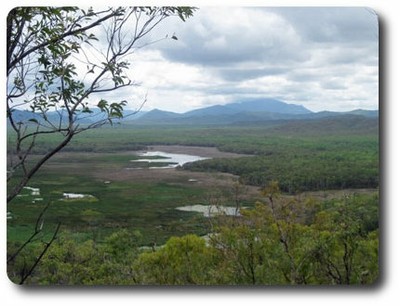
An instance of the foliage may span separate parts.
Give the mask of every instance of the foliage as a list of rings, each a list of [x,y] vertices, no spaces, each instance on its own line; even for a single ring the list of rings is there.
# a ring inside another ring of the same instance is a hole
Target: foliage
[[[243,219],[222,223],[213,240],[213,244],[222,254],[221,258],[228,258],[228,268],[223,271],[231,271],[230,279],[237,277],[237,284],[369,284],[377,280],[378,274],[378,224],[370,219],[378,220],[376,212],[378,201],[376,196],[368,198],[355,195],[351,197],[335,201],[335,206],[324,207],[311,200],[300,201],[296,198],[286,199],[280,197],[278,185],[275,181],[264,190],[268,202],[258,203],[255,209],[248,211],[242,210]]]
[[[43,285],[70,285],[83,284],[87,285],[116,284],[131,284],[135,282],[135,273],[131,267],[132,263],[136,258],[139,251],[138,246],[140,242],[140,234],[137,232],[130,232],[126,230],[121,230],[112,234],[101,244],[91,239],[83,241],[78,241],[70,237],[71,233],[65,232],[59,240],[51,247],[35,272],[27,283],[37,283]],[[11,266],[12,270],[17,271],[21,268],[21,261],[32,259],[27,253],[18,258],[18,262]],[[17,281],[19,275],[9,273],[10,280]],[[35,250],[35,246],[30,245],[30,251]]]
[[[173,237],[169,239],[165,245],[156,251],[142,253],[135,264],[135,267],[139,275],[140,283],[145,284],[178,285],[203,284],[209,284],[213,282],[213,250],[206,246],[205,240],[195,235],[187,235],[182,237]]]
[[[378,276],[378,251],[379,221],[377,204],[378,200],[377,196],[367,198],[356,196],[347,196],[343,201],[333,201],[332,206],[318,213],[316,216],[314,227],[319,231],[318,244],[318,248],[314,254],[317,260],[320,272],[330,279],[331,283],[340,284],[362,283],[361,284],[374,282]]]

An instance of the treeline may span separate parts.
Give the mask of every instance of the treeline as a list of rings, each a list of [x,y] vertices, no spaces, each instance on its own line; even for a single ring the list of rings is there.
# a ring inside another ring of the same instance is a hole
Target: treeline
[[[242,209],[236,217],[222,215],[209,219],[211,233],[207,239],[193,235],[170,238],[163,247],[141,247],[140,233],[124,229],[113,233],[101,243],[94,240],[77,241],[73,239],[65,232],[51,247],[34,272],[28,279],[27,284],[88,285],[104,284],[115,285],[254,285],[273,285],[322,284],[326,285],[345,284],[373,284],[379,277],[379,248],[378,195],[349,195],[343,198],[319,203],[312,199],[300,200],[295,197],[282,197],[277,183],[272,181],[263,191],[264,201],[257,202],[254,209]],[[8,265],[8,274],[11,280],[18,282],[26,267],[34,261],[41,247],[37,245],[29,248],[14,262]],[[19,246],[9,245],[9,253]]]
[[[327,151],[346,148],[352,150],[377,149],[379,145],[378,138],[378,129],[376,120],[364,119],[370,122],[360,125],[354,124],[358,121],[348,118],[348,120],[330,119],[335,123],[328,125],[326,120],[295,121],[246,125],[216,126],[192,126],[188,125],[180,126],[133,126],[125,124],[91,130],[76,136],[71,144],[63,149],[73,151],[117,152],[115,151],[141,149],[149,145],[180,145],[216,147],[223,151],[259,155],[266,155],[276,151],[317,149]],[[58,144],[60,140],[59,135],[44,135],[37,136],[36,144],[33,149],[35,153],[43,153]],[[8,150],[12,154],[14,134],[9,129],[8,134]]]
[[[258,186],[265,186],[270,180],[278,180],[282,191],[290,193],[295,193],[303,191],[356,188],[377,188],[379,185],[379,168],[377,156],[369,153],[361,154],[358,152],[351,153],[336,152],[333,154],[314,152],[292,154],[281,152],[276,152],[266,156],[247,157],[230,159],[216,159],[204,160],[184,165],[183,168],[187,170],[212,172],[214,171],[231,173],[240,176],[242,183]]]
[[[260,130],[254,129],[252,135],[249,130],[235,141],[221,141],[217,147],[221,150],[239,153],[253,154],[255,156],[231,159],[210,159],[184,165],[184,169],[196,171],[206,171],[210,172],[217,171],[230,173],[240,176],[243,183],[259,186],[264,186],[271,180],[279,180],[280,188],[285,192],[294,193],[309,190],[339,189],[352,188],[377,188],[379,184],[379,144],[377,135],[373,133],[362,135],[352,135],[300,136],[295,136],[291,134],[271,134],[266,130]]]

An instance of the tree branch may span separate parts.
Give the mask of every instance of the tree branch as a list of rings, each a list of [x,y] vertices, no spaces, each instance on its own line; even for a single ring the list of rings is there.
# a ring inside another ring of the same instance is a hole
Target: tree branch
[[[51,39],[33,47],[30,49],[24,52],[13,60],[7,61],[7,76],[17,63],[21,61],[27,56],[34,52],[47,46],[50,44],[56,43],[69,36],[73,36],[77,34],[82,33],[94,27],[115,16],[121,15],[121,11],[117,10],[97,20],[91,24],[81,28],[75,30],[71,30],[66,32],[59,36]]]
[[[11,193],[11,194],[7,196],[7,203],[14,199],[17,194],[19,194],[22,189],[30,179],[40,168],[44,163],[63,148],[68,144],[73,137],[75,133],[75,131],[69,130],[68,134],[66,136],[62,142],[51,151],[49,152],[36,163],[30,170],[22,179],[20,182]]]
[[[32,266],[28,272],[22,277],[20,283],[18,284],[22,285],[26,280],[29,276],[31,276],[34,270],[41,260],[53,242],[57,239],[57,235],[59,231],[61,224],[59,222],[54,233],[53,234],[53,235],[49,242],[45,243],[45,247]]]
[[[42,232],[43,217],[50,205],[50,203],[48,203],[43,209],[36,220],[35,229],[33,233],[21,246],[14,254],[8,257],[7,262],[8,263],[12,262],[17,256],[25,247],[27,245],[32,242],[37,235]]]

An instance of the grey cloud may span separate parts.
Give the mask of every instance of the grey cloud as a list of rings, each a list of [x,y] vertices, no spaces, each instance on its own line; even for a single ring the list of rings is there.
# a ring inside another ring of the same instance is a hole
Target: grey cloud
[[[188,21],[177,34],[179,38],[179,43],[172,45],[164,46],[161,50],[164,56],[170,60],[208,66],[221,66],[246,62],[253,62],[257,61],[266,62],[286,62],[301,61],[307,58],[307,53],[299,52],[298,48],[301,44],[301,39],[291,25],[277,14],[262,10],[242,8],[242,14],[237,13],[237,8],[224,8],[228,12],[224,12],[225,16],[217,16],[217,10],[200,9],[192,19]],[[230,16],[229,10],[233,10],[232,15],[237,15],[238,21],[234,22],[234,17]],[[224,24],[227,19],[231,20]]]
[[[219,9],[201,8],[194,16],[185,23],[171,23],[162,28],[163,33],[175,33],[179,40],[160,44],[156,46],[166,60],[187,65],[201,66],[206,81],[212,75],[213,82],[209,85],[190,83],[177,85],[181,92],[197,92],[205,98],[206,103],[212,103],[213,97],[224,97],[223,101],[230,101],[242,97],[272,97],[293,103],[308,103],[314,110],[335,109],[352,105],[349,101],[362,101],[365,95],[370,96],[366,105],[373,105],[376,101],[378,54],[378,27],[376,14],[365,8],[235,8],[224,7]],[[322,106],[333,102],[332,107]]]
[[[296,82],[312,81],[316,81],[320,80],[322,75],[324,72],[319,68],[309,68],[301,69],[303,68],[299,68],[295,69],[291,70],[293,71],[288,71],[286,76],[288,80]]]
[[[160,49],[168,60],[211,66],[222,66],[239,62],[260,61],[272,63],[277,62],[288,62],[292,63],[301,62],[309,59],[310,49],[318,47],[312,44],[321,44],[327,46],[337,46],[341,44],[348,44],[353,48],[357,47],[364,48],[368,45],[377,41],[378,29],[377,17],[369,8],[340,8],[329,7],[325,8],[241,8],[243,15],[237,14],[238,8],[223,8],[219,10],[207,8],[202,8],[190,19],[183,25],[169,27],[176,30],[179,41],[173,44],[163,44]],[[237,22],[228,22],[224,24],[227,19],[232,20],[238,18]],[[251,17],[246,19],[246,15]]]
[[[227,81],[231,81],[236,82],[240,81],[253,79],[265,76],[274,75],[278,75],[286,73],[288,69],[287,67],[265,67],[255,68],[247,67],[247,65],[241,65],[244,67],[228,67],[216,69],[215,73]]]
[[[360,64],[373,65],[377,65],[378,61],[378,51],[377,46],[367,46],[363,47],[346,45],[336,44],[334,45],[328,44],[323,47],[314,49],[314,54],[311,59],[312,62],[314,59],[314,64],[325,65],[331,64],[332,65],[345,64],[345,65],[357,63]]]
[[[343,90],[347,88],[348,86],[348,84],[341,79],[335,78],[330,78],[320,82],[320,86],[324,89],[331,90]]]
[[[299,8],[271,8],[271,10],[278,13],[291,23],[296,30],[306,39],[309,41],[323,43],[331,42],[342,43],[348,42],[352,44],[369,41],[375,41],[378,35],[378,20],[377,16],[373,10],[369,8],[363,7],[307,7]]]
[[[261,76],[280,74],[285,73],[285,67],[289,67],[289,71],[307,62],[316,61],[315,52],[321,49],[318,66],[325,66],[331,64],[348,64],[360,61],[364,61],[373,65],[377,60],[377,45],[374,30],[375,16],[368,9],[360,8],[243,8],[243,14],[254,17],[250,21],[224,26],[222,18],[215,10],[200,9],[195,16],[180,28],[178,35],[179,41],[173,44],[163,45],[160,49],[166,59],[174,61],[214,68],[211,72],[215,72],[221,77],[229,81],[238,81]],[[251,66],[247,63],[258,63],[258,67]],[[267,64],[268,70],[264,68]]]

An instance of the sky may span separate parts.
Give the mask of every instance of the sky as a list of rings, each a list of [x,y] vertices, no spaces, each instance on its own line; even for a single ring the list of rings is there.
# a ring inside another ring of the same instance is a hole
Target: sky
[[[272,7],[209,6],[200,8],[185,22],[176,16],[166,18],[146,36],[138,41],[133,53],[124,59],[131,63],[127,75],[136,85],[89,96],[89,104],[94,106],[103,98],[111,102],[128,101],[126,108],[136,110],[141,107],[145,111],[156,109],[181,113],[200,108],[252,99],[273,98],[289,103],[302,105],[312,111],[348,111],[356,109],[376,110],[379,106],[378,82],[379,68],[379,32],[378,17],[372,9],[361,7]],[[92,29],[99,40],[96,47],[86,46],[84,53],[74,56],[74,62],[83,81],[89,85],[97,75],[88,73],[87,57],[92,62],[100,62],[107,52],[106,24]],[[134,25],[134,18],[131,24],[127,24],[125,36],[131,37]]]
[[[166,39],[139,49],[132,58],[131,77],[140,85],[129,89],[124,93],[131,97],[129,107],[134,108],[147,98],[143,110],[148,110],[156,108],[180,113],[194,109],[219,104],[235,102],[250,98],[274,98],[289,103],[300,104],[313,111],[347,111],[357,109],[378,109],[379,102],[378,89],[378,31],[378,17],[372,9],[349,7],[300,8],[292,7],[200,7],[190,19],[183,23],[179,18],[167,18],[151,34],[147,39],[156,40],[162,37],[175,35],[179,40]]]

